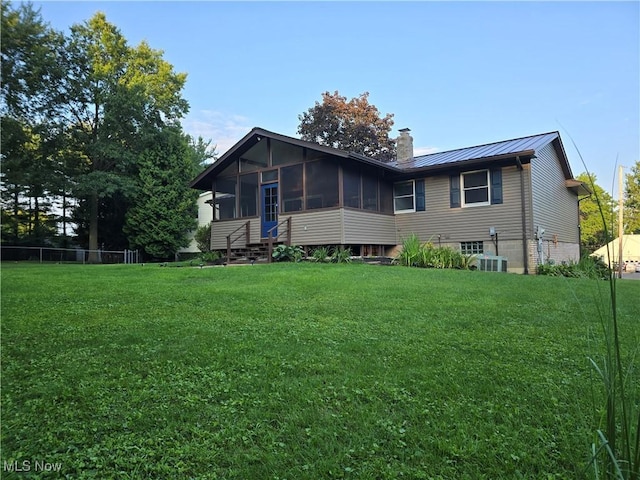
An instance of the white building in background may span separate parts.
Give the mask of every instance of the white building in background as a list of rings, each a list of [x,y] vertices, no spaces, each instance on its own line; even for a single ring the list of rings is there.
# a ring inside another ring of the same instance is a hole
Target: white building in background
[[[198,227],[208,224],[213,220],[213,209],[211,204],[212,194],[211,190],[200,194],[197,201],[198,211],[198,215],[197,219],[198,223]],[[199,253],[200,251],[194,238],[195,231],[190,233],[190,239],[191,241],[189,246],[180,250],[181,253]]]
[[[640,262],[640,235],[630,234],[622,235],[622,252],[623,262]],[[604,262],[613,264],[618,262],[619,258],[619,237],[594,252],[590,255],[592,256],[601,258]],[[608,252],[613,257],[608,260]]]

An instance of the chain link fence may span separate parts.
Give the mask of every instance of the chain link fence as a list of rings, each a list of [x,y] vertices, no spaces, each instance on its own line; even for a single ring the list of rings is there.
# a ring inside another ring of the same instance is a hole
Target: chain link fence
[[[108,251],[110,250],[92,250],[76,248],[72,249],[44,247],[12,246],[0,245],[0,259],[3,261],[26,261],[43,263],[47,262],[60,263],[75,263],[130,264],[139,263],[140,257],[138,250]]]

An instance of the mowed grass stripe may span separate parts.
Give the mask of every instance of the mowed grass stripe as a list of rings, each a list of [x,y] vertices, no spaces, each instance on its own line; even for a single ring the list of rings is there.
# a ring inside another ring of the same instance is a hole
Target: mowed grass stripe
[[[226,268],[160,268],[156,265],[133,266],[4,265],[2,271],[2,461],[44,460],[62,463],[62,474],[75,478],[581,478],[602,399],[587,358],[603,352],[598,308],[606,308],[606,283],[587,280],[355,265],[281,264]],[[624,349],[630,356],[637,347],[640,330],[639,282],[621,281],[618,286]]]

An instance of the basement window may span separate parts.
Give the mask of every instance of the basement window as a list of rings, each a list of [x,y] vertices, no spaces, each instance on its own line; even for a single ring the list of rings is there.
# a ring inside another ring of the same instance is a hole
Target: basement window
[[[484,253],[483,245],[483,241],[470,241],[466,242],[460,242],[460,250],[462,254],[467,255],[475,255]]]

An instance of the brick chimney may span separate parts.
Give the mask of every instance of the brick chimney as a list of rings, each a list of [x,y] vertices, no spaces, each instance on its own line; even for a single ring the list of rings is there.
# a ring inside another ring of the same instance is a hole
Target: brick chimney
[[[410,162],[413,158],[413,138],[409,135],[410,129],[408,128],[399,129],[400,135],[396,140],[397,142],[397,162],[400,164]]]

